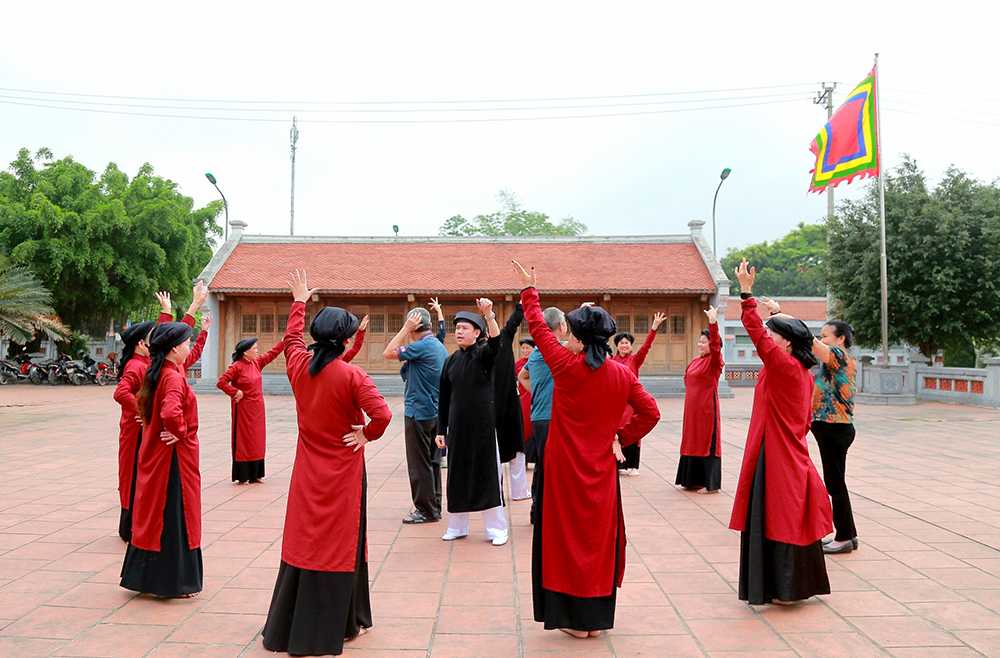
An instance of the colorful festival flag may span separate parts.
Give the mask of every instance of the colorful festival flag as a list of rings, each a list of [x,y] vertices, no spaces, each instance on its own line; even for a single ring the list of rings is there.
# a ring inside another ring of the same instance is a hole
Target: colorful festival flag
[[[852,182],[857,177],[879,176],[879,161],[877,111],[876,72],[875,68],[847,97],[809,146],[816,159],[809,192],[821,192],[831,185],[835,187],[842,181]]]

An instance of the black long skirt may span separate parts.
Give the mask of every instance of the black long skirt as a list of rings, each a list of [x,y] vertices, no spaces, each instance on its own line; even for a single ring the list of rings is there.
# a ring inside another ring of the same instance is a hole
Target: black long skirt
[[[618,470],[631,469],[638,469],[640,464],[640,447],[639,442],[631,445],[622,447],[622,452],[626,461],[618,463]]]
[[[720,489],[722,476],[721,465],[721,457],[716,456],[717,444],[717,427],[713,432],[708,456],[701,457],[681,455],[678,464],[675,484],[687,488],[694,488],[703,487],[709,491],[715,491]]]
[[[265,477],[265,459],[250,461],[233,461],[232,468],[232,482],[247,482],[261,479]]]
[[[131,539],[132,519],[131,509],[121,508],[119,527],[119,535],[122,540],[129,543]],[[129,501],[131,506],[135,498],[138,464],[139,449],[141,445],[142,435],[141,426],[139,426],[135,452],[133,459],[132,476],[131,476]]]
[[[765,509],[765,466],[764,447],[762,442],[751,489],[745,531],[741,533],[740,571],[739,576],[739,599],[754,605],[770,603],[775,599],[782,601],[794,601],[803,600],[815,595],[830,594],[830,588],[821,541],[802,546],[773,541],[764,536]]]
[[[366,475],[362,484],[361,518],[354,572],[327,572],[303,569],[281,562],[262,638],[266,650],[284,652],[294,655],[338,655],[342,654],[345,638],[357,637],[363,628],[372,628],[372,618],[369,589],[368,565],[365,557],[366,535]]]
[[[203,565],[201,548],[189,549],[177,453],[172,456],[167,488],[167,493],[163,516],[164,523],[161,538],[161,548],[159,552],[143,550],[128,544],[121,574],[121,588],[162,597],[178,597],[199,592],[203,589]]]
[[[607,630],[614,627],[617,587],[612,573],[612,591],[610,595],[599,597],[580,597],[544,589],[542,576],[544,567],[542,555],[544,470],[536,468],[533,486],[533,502],[538,504],[537,513],[534,520],[532,546],[532,587],[534,618],[536,622],[543,622],[546,630],[566,628],[581,631]],[[616,542],[615,574],[618,569],[618,551],[622,538],[618,535]],[[620,484],[618,484],[618,509],[621,514],[621,501]]]

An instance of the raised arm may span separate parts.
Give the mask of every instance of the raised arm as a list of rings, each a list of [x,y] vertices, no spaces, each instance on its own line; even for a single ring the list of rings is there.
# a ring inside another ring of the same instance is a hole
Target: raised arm
[[[777,353],[779,349],[765,329],[757,307],[757,302],[752,296],[752,287],[755,280],[755,268],[748,266],[748,262],[744,257],[736,270],[736,275],[740,283],[742,294],[747,294],[748,298],[741,301],[742,312],[741,316],[742,322],[762,361],[767,365],[774,362]]]
[[[662,322],[666,319],[666,315],[658,312],[654,314],[654,319],[651,328],[646,337],[642,345],[635,356],[636,369],[640,369],[648,355],[657,334],[658,328]]]
[[[364,343],[365,333],[364,329],[359,328],[354,337],[353,343],[350,349],[343,354],[341,358],[345,363],[350,363],[359,352]]]
[[[195,315],[205,302],[208,295],[207,287],[205,286],[204,281],[199,280],[193,290],[193,299],[187,311],[186,315],[191,317],[193,321]]]
[[[169,292],[162,291],[155,294],[157,300],[161,307],[161,312],[158,317],[157,324],[160,324],[174,321],[172,310],[172,306],[171,297]]]
[[[401,360],[399,354],[399,348],[402,347],[409,333],[415,331],[420,327],[421,323],[420,315],[412,312],[405,318],[403,325],[399,331],[388,343],[382,354],[383,358],[389,360]]]
[[[203,351],[206,341],[209,329],[212,323],[212,318],[206,314],[202,318],[202,328],[184,363],[185,375],[187,369],[197,362]],[[194,318],[187,314],[184,320],[186,324],[189,317],[192,320],[189,324],[193,328]]]
[[[240,364],[241,359],[233,363],[217,381],[217,387],[230,397],[236,396],[239,391],[232,383],[238,371],[242,367]]]
[[[293,299],[286,328],[286,333],[282,340],[286,359],[286,370],[290,370],[303,367],[309,360],[309,355],[303,339],[303,335],[305,320],[305,303],[316,291],[308,288],[305,271],[296,270],[290,274],[288,283],[293,295]]]
[[[514,310],[506,321],[505,325],[501,330],[501,334],[506,339],[506,343],[513,344],[513,339],[519,329],[524,317],[523,306],[519,301],[515,306]]]
[[[660,418],[660,412],[654,399],[633,374],[628,402],[633,410],[633,416],[617,434],[618,439],[623,446],[634,444],[650,432],[656,425]]]
[[[529,325],[529,332],[546,363],[554,374],[562,371],[573,358],[572,352],[560,344],[544,321],[537,290],[534,286],[535,280],[534,271],[529,275],[519,263],[512,261],[514,268],[525,287],[521,293],[521,301],[524,313]]]
[[[705,311],[709,324],[709,334],[710,364],[713,370],[719,371],[720,375],[724,365],[722,354],[722,342],[717,323],[718,307],[710,307]]]
[[[255,364],[260,371],[268,365],[282,353],[284,348],[284,344],[283,341],[279,341],[272,349],[262,355],[258,356],[255,360]]]

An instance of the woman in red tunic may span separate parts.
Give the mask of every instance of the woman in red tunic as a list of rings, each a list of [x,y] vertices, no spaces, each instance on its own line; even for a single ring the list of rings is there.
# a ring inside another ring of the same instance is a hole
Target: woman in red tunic
[[[741,531],[739,598],[755,605],[774,602],[784,604],[831,592],[820,539],[833,530],[831,504],[823,483],[809,455],[806,437],[811,421],[814,380],[808,369],[816,363],[812,351],[813,336],[801,321],[788,318],[770,318],[766,331],[751,293],[755,272],[744,258],[736,270],[742,292],[742,321],[764,365],[757,380],[747,441],[729,528]]]
[[[303,341],[305,302],[316,292],[307,288],[304,271],[291,274],[293,301],[284,340],[287,372],[295,399],[299,433],[288,497],[282,547],[282,558],[262,638],[265,649],[301,655],[340,655],[345,640],[361,635],[372,625],[366,551],[366,481],[363,445],[382,436],[392,415],[367,373],[339,358],[347,348],[358,327],[357,318],[339,307],[325,307],[316,314],[309,328],[315,343],[307,348]],[[364,413],[371,419],[365,426]]]
[[[666,314],[656,313],[651,327],[644,342],[637,353],[633,353],[635,338],[630,332],[620,332],[614,337],[615,351],[612,359],[628,367],[638,378],[640,369],[644,363],[655,338],[659,326],[666,318]],[[623,446],[622,450],[625,460],[618,464],[618,469],[628,476],[637,476],[640,463],[640,455],[641,441],[628,446]],[[623,414],[621,422],[623,427],[631,419],[633,412],[631,407],[627,406]]]
[[[565,315],[571,332],[564,348],[544,321],[534,277],[514,261],[514,268],[525,287],[520,297],[533,339],[550,369],[554,381],[551,421],[540,470],[536,468],[536,502],[541,512],[535,516],[532,552],[532,582],[534,617],[548,629],[558,629],[582,639],[614,626],[616,594],[624,575],[626,545],[616,460],[621,458],[620,444],[633,444],[652,429],[661,417],[656,404],[630,369],[611,360],[608,340],[615,331],[615,321],[600,307],[584,306]],[[634,414],[622,428],[621,418],[627,404],[634,408]]]
[[[531,392],[522,385],[518,379],[517,388],[522,413],[525,463],[534,463],[536,459],[535,448],[532,438],[532,425],[530,417],[531,403]],[[515,362],[515,378],[525,366],[530,355],[535,348],[534,340],[529,337],[520,339],[521,358]]]
[[[165,292],[155,294],[163,309],[157,322],[147,321],[131,325],[120,334],[124,345],[119,369],[120,375],[113,397],[121,407],[119,439],[119,491],[121,506],[119,536],[126,542],[130,541],[132,521],[130,508],[135,489],[136,477],[136,465],[142,433],[142,424],[138,414],[135,401],[150,361],[148,349],[149,334],[155,325],[172,321],[170,294]],[[212,321],[206,314],[202,319],[202,330],[185,363],[185,369],[199,359]],[[194,292],[194,301],[182,321],[194,328],[195,321],[193,315],[201,305],[207,295],[200,281]]]
[[[136,401],[138,412],[143,421],[143,439],[139,450],[131,542],[127,549],[121,575],[121,587],[162,597],[192,597],[202,590],[201,517],[201,483],[199,467],[198,416],[196,399],[184,375],[184,363],[190,351],[189,342],[191,327],[185,323],[169,322],[156,326],[151,335],[149,345],[151,361]]]
[[[675,483],[686,489],[706,493],[717,493],[721,487],[721,417],[718,393],[718,383],[723,370],[722,343],[717,324],[717,307],[705,311],[709,321],[709,329],[702,332],[698,344],[700,355],[689,364],[684,375],[685,397],[682,436],[680,455]]]
[[[217,387],[232,398],[232,481],[247,485],[251,482],[263,482],[265,475],[266,423],[261,371],[283,351],[284,343],[280,341],[264,355],[258,356],[257,338],[246,338],[237,343],[233,357],[233,363],[218,380]]]

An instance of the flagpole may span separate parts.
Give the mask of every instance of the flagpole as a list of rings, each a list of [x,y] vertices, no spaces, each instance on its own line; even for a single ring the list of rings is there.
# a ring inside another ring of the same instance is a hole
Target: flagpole
[[[878,53],[875,53],[875,85],[876,140],[877,148],[880,222],[880,236],[881,248],[880,253],[881,309],[882,318],[881,329],[881,335],[883,362],[882,367],[887,368],[889,364],[888,331],[888,307],[886,233],[885,204],[883,166],[881,150],[882,142],[882,124],[880,116],[880,93],[878,63]]]

